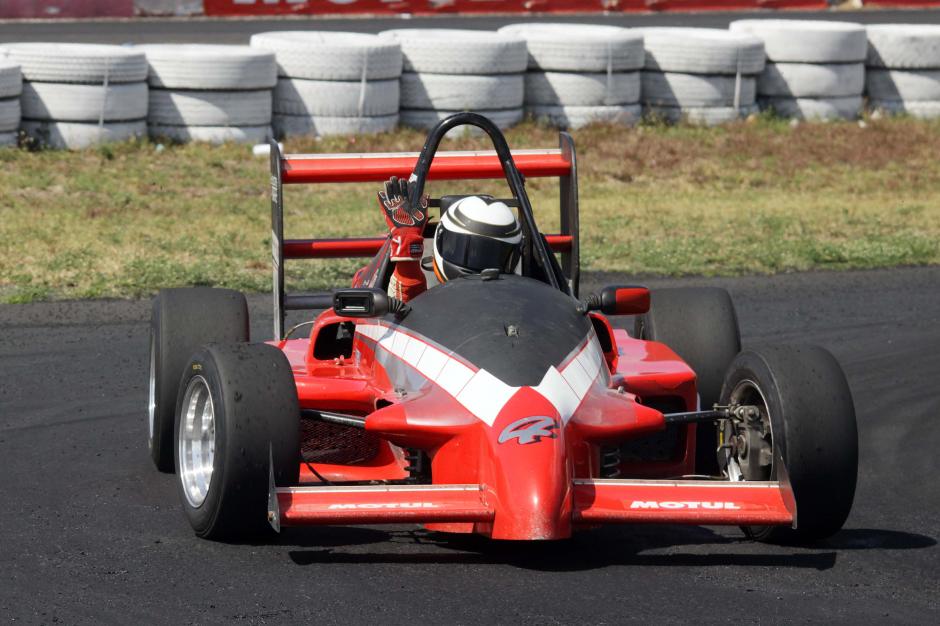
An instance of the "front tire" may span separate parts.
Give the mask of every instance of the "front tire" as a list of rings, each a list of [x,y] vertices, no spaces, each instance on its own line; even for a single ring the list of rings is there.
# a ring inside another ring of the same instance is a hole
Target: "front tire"
[[[634,336],[640,339],[664,343],[684,360],[696,374],[696,384],[702,410],[710,409],[719,402],[723,380],[729,366],[741,348],[739,328],[735,308],[728,292],[720,288],[693,288],[658,289],[651,291],[651,304],[649,312],[636,318]],[[695,470],[697,474],[714,475],[718,473],[717,445],[718,433],[716,425],[712,423],[695,424],[696,440],[696,455]]]
[[[753,426],[738,429],[727,419],[722,424],[723,441],[729,445],[736,438],[734,447],[723,448],[723,465],[730,478],[746,480],[777,480],[783,477],[778,464],[781,459],[796,502],[797,528],[779,527],[746,527],[745,534],[759,541],[783,543],[810,543],[830,536],[842,527],[852,507],[857,479],[857,427],[853,400],[842,369],[832,354],[818,346],[769,346],[743,352],[733,361],[723,385],[721,404],[757,405],[761,415],[750,422]]]
[[[190,358],[199,347],[208,343],[248,342],[249,336],[249,320],[246,300],[243,294],[234,290],[199,287],[187,288],[162,289],[154,299],[152,308],[148,416],[148,445],[151,457],[158,470],[169,473],[174,472],[174,417],[181,376]]]
[[[267,344],[221,344],[207,346],[193,356],[182,379],[176,416],[178,487],[183,508],[196,534],[201,537],[240,539],[271,531],[266,518],[269,486],[270,460],[273,464],[275,484],[295,485],[299,479],[300,449],[299,435],[300,415],[295,383],[288,360],[280,350]]]

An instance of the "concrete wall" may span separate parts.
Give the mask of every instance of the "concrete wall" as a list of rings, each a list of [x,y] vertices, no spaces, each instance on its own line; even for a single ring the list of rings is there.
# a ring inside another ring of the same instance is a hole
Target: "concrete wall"
[[[201,15],[203,12],[203,0],[134,0],[137,15]]]

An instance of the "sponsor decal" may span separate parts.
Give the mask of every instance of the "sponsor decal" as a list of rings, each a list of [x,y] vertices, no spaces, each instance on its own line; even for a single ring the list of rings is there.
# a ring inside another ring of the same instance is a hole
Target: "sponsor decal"
[[[630,509],[649,509],[658,510],[663,509],[667,510],[690,509],[721,510],[741,510],[740,506],[733,502],[693,501],[635,501],[631,503]]]
[[[554,418],[546,416],[530,416],[511,423],[501,432],[497,441],[500,445],[515,438],[520,445],[524,445],[539,442],[543,438],[555,439],[556,435],[554,430],[559,425]]]
[[[394,509],[399,510],[404,509],[408,510],[419,509],[427,509],[440,508],[436,504],[428,502],[391,502],[387,503],[342,503],[329,505],[328,510],[372,510],[379,509],[383,510]]]

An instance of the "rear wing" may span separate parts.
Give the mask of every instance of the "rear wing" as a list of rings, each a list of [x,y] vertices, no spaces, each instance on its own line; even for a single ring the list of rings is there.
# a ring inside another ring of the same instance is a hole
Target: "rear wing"
[[[290,259],[325,259],[367,257],[375,256],[386,238],[283,239],[283,186],[295,184],[384,182],[392,176],[406,179],[413,173],[419,153],[329,154],[307,154],[283,155],[277,142],[270,143],[273,280],[274,340],[281,340],[284,335],[285,311],[331,307],[333,302],[325,295],[285,294],[284,261]],[[560,233],[546,235],[550,248],[561,255],[561,267],[569,283],[572,293],[577,296],[580,271],[577,169],[574,141],[568,133],[561,132],[558,149],[511,151],[519,172],[525,177],[558,177],[560,182]],[[495,151],[444,151],[436,153],[428,173],[428,178],[438,180],[484,179],[503,178],[504,172]]]

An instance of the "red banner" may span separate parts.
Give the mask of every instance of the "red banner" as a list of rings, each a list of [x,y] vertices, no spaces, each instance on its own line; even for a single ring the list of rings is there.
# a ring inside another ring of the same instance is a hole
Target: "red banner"
[[[404,14],[427,15],[459,13],[464,14],[497,13],[582,13],[660,11],[745,10],[764,9],[827,9],[827,0],[204,0],[205,15],[232,16],[299,14],[312,15],[385,15]],[[909,2],[940,2],[940,0],[906,0]],[[882,0],[888,2],[901,2],[905,0]]]
[[[645,0],[646,10],[659,12],[676,11],[724,11],[770,9],[793,9],[812,10],[816,9],[823,10],[829,7],[828,0]]]
[[[339,14],[388,15],[405,13],[409,14],[426,15],[453,13],[518,13],[537,12],[560,13],[593,13],[607,11],[619,11],[628,6],[635,10],[647,10],[643,0],[204,0],[205,15],[263,15],[286,14],[315,14],[320,15]]]
[[[904,7],[908,8],[931,7],[935,7],[940,6],[940,0],[864,0],[864,5],[868,6],[889,7]]]
[[[0,18],[66,18],[89,17],[131,17],[134,13],[134,0],[0,0]]]

